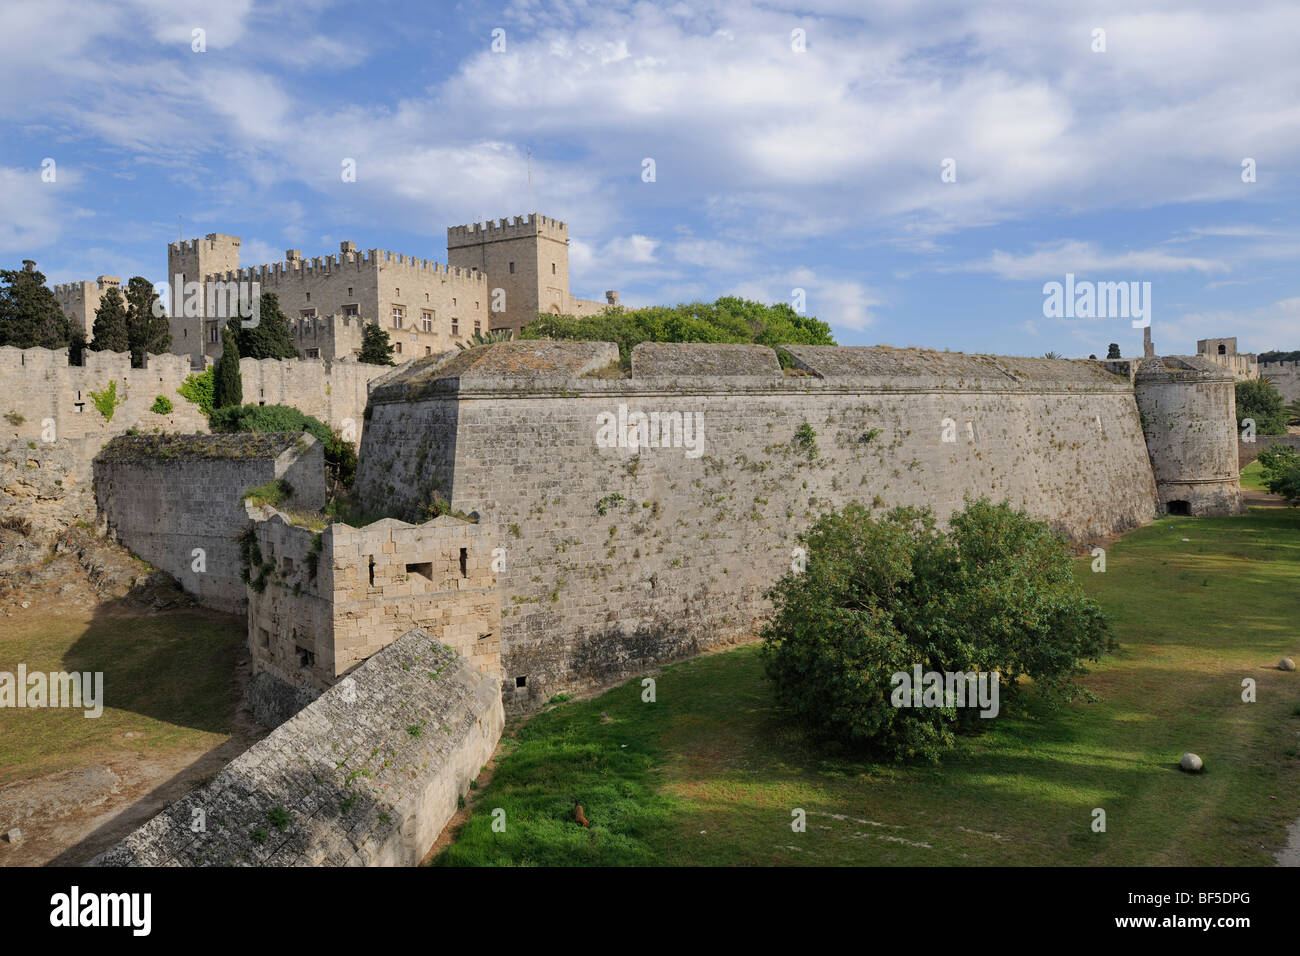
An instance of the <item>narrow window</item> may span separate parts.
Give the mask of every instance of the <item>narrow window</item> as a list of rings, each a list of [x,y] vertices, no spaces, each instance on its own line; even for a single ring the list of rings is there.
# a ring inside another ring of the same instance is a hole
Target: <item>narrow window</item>
[[[517,676],[515,679],[515,686],[517,689],[526,687],[527,676]]]
[[[459,561],[460,573],[463,578],[467,576],[467,548],[460,548]]]
[[[368,557],[369,579],[369,583],[373,588],[375,581],[374,574],[375,562],[373,554]]]
[[[509,273],[514,275],[515,271],[515,264],[512,260],[509,264]]]
[[[552,266],[552,273],[554,276],[557,272],[556,265],[553,261]]]

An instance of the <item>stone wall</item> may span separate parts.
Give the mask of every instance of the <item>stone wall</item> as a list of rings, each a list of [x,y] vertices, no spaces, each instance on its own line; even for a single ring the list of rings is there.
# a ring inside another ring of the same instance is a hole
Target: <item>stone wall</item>
[[[1266,378],[1273,383],[1288,404],[1300,401],[1300,361],[1280,361],[1274,362],[1260,363],[1258,367],[1260,377]]]
[[[628,380],[584,377],[608,366],[618,353],[610,344],[523,342],[491,346],[445,360],[415,363],[374,391],[357,484],[370,510],[412,518],[436,492],[464,512],[477,512],[506,552],[501,574],[503,687],[508,707],[532,707],[555,693],[603,685],[644,667],[748,634],[769,607],[762,593],[790,566],[797,536],[819,515],[855,499],[873,506],[928,505],[944,520],[971,494],[1011,500],[1081,543],[1129,529],[1155,517],[1156,490],[1131,385],[1096,363],[1004,358],[881,348],[787,347],[797,367],[783,374],[771,350],[746,346],[637,346]],[[698,426],[662,447],[601,447],[601,422],[640,435],[637,412]]]
[[[1271,436],[1257,435],[1254,443],[1238,440],[1238,457],[1239,467],[1243,469],[1258,458],[1260,452],[1267,450],[1275,443],[1300,451],[1300,434],[1288,434]]]
[[[254,674],[266,673],[291,686],[325,687],[411,629],[419,627],[495,679],[499,678],[500,606],[492,564],[493,542],[490,528],[445,515],[416,526],[387,518],[360,529],[336,522],[318,531],[295,525],[273,509],[255,509],[250,503],[258,560],[267,572],[256,577],[249,593],[248,629]]]
[[[397,368],[354,362],[332,362],[312,360],[289,360],[244,358],[239,361],[244,404],[288,405],[317,418],[346,435],[350,431],[359,443],[370,384],[394,373]]]
[[[418,865],[457,808],[457,802],[492,754],[503,728],[504,716],[497,682],[417,629],[394,642],[233,761],[209,783],[187,795],[91,863],[104,866],[161,865],[273,866]],[[203,819],[204,830],[194,833],[194,820]]]
[[[325,505],[323,448],[310,434],[231,434],[174,436],[122,436],[107,444],[94,460],[94,487],[98,508],[109,530],[125,546],[145,560],[172,575],[205,606],[228,612],[242,612],[247,605],[238,537],[249,523],[241,493],[276,479],[284,479],[294,490],[292,506],[317,510]],[[201,564],[196,564],[195,548],[203,551]]]

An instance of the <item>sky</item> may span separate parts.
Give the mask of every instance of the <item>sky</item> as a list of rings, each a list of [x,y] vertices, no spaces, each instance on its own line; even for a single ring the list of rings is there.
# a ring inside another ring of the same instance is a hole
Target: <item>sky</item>
[[[599,300],[612,288],[631,306],[743,297],[793,303],[801,289],[807,313],[829,322],[839,344],[881,344],[1015,355],[1139,353],[1142,333],[1129,317],[1048,316],[1045,283],[1148,283],[1152,340],[1162,354],[1194,353],[1196,338],[1237,335],[1241,352],[1300,348],[1300,3],[1285,2],[912,2],[543,2],[451,4],[142,0],[44,0],[0,5],[0,268],[35,259],[51,284],[106,274],[166,281],[166,243],[218,231],[242,237],[241,264],[279,261],[290,247],[309,257],[337,252],[340,240],[446,262],[446,227],[535,211],[569,223],[572,292]]]

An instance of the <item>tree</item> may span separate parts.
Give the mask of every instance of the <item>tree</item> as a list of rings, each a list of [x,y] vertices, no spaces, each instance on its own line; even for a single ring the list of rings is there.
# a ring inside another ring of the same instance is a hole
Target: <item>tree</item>
[[[105,293],[96,312],[92,330],[91,349],[96,351],[129,352],[128,322],[126,302],[118,288],[110,287]]]
[[[222,334],[222,352],[216,365],[213,389],[213,410],[241,405],[243,400],[241,375],[239,365],[240,356],[234,331],[228,324]]]
[[[934,759],[955,744],[955,732],[981,725],[977,709],[948,706],[907,707],[897,704],[894,676],[920,666],[923,673],[999,672],[1000,699],[1016,694],[1019,677],[1031,677],[1035,690],[1053,703],[1090,695],[1075,682],[1087,661],[1114,647],[1105,615],[1074,581],[1072,555],[1065,539],[1021,510],[979,499],[952,515],[949,532],[939,532],[929,509],[897,508],[879,519],[857,502],[819,518],[803,537],[807,555],[802,570],[788,572],[768,593],[775,611],[763,631],[762,657],[781,709],[819,735],[893,759],[920,757]]]
[[[768,305],[736,297],[721,297],[713,304],[703,302],[630,310],[615,306],[606,307],[599,315],[580,317],[539,314],[536,320],[527,324],[519,335],[523,339],[562,339],[615,342],[620,348],[620,364],[629,368],[631,351],[641,341],[735,343],[774,346],[785,344],[835,345],[829,325],[813,317],[800,315],[787,303]],[[784,366],[789,360],[784,353],[778,353]]]
[[[68,347],[71,335],[70,323],[45,281],[44,275],[33,267],[29,270],[0,270],[0,345],[21,348],[41,347],[55,349]]]
[[[393,358],[393,349],[387,332],[377,323],[364,323],[362,333],[362,347],[359,361],[364,363],[380,365],[395,365]]]
[[[1254,419],[1257,435],[1286,434],[1288,415],[1284,399],[1273,384],[1266,379],[1236,381],[1236,412],[1239,425],[1247,418]]]
[[[1292,506],[1300,506],[1300,454],[1293,448],[1273,443],[1271,447],[1259,454],[1258,459],[1260,463],[1263,482],[1266,488],[1272,493],[1280,495]]]
[[[1110,343],[1108,347],[1107,359],[1117,359],[1122,358],[1119,345],[1116,343]]]
[[[128,346],[131,353],[133,367],[145,368],[147,354],[161,354],[170,351],[172,342],[167,315],[154,305],[160,298],[151,283],[143,277],[135,276],[129,280],[126,293]]]
[[[280,309],[277,294],[268,292],[261,295],[259,302],[258,324],[247,328],[242,322],[232,318],[231,322],[236,328],[238,350],[241,356],[259,359],[270,358],[280,359],[299,358],[300,354],[294,343],[288,319]]]

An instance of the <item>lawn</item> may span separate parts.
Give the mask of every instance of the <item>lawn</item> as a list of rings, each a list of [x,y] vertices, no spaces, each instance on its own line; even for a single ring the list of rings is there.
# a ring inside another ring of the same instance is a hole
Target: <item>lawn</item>
[[[1267,491],[1262,481],[1262,467],[1257,459],[1240,471],[1240,485],[1242,489],[1256,491]]]
[[[562,703],[511,729],[490,785],[471,794],[472,815],[457,839],[433,861],[435,865],[961,865],[1269,865],[1300,808],[1300,673],[1275,669],[1280,656],[1300,657],[1300,632],[1294,618],[1300,579],[1300,515],[1293,509],[1254,509],[1249,516],[1227,519],[1164,518],[1111,545],[1105,573],[1091,573],[1091,557],[1078,562],[1079,581],[1110,613],[1120,646],[1083,680],[1102,700],[1054,711],[1032,701],[1026,712],[1002,715],[937,765],[875,765],[819,748],[774,716],[755,645],[689,660],[656,673],[656,702],[643,704],[640,678],[588,701]],[[1180,773],[1176,761],[1188,749],[1205,758],[1205,774]],[[1242,702],[1242,679],[1257,681],[1258,703]],[[1094,809],[1106,811],[1106,832],[1093,832]],[[806,832],[790,827],[796,808],[806,812]],[[574,823],[574,802],[582,803],[590,828]],[[492,829],[497,808],[504,810],[504,832]]]
[[[86,718],[78,708],[0,709],[0,784],[142,753],[217,747],[229,737],[235,705],[235,657],[245,635],[239,618],[200,611],[142,615],[107,613],[103,609],[91,616],[30,613],[0,622],[0,671],[15,673],[21,662],[29,672],[103,671],[105,706],[100,718]]]

